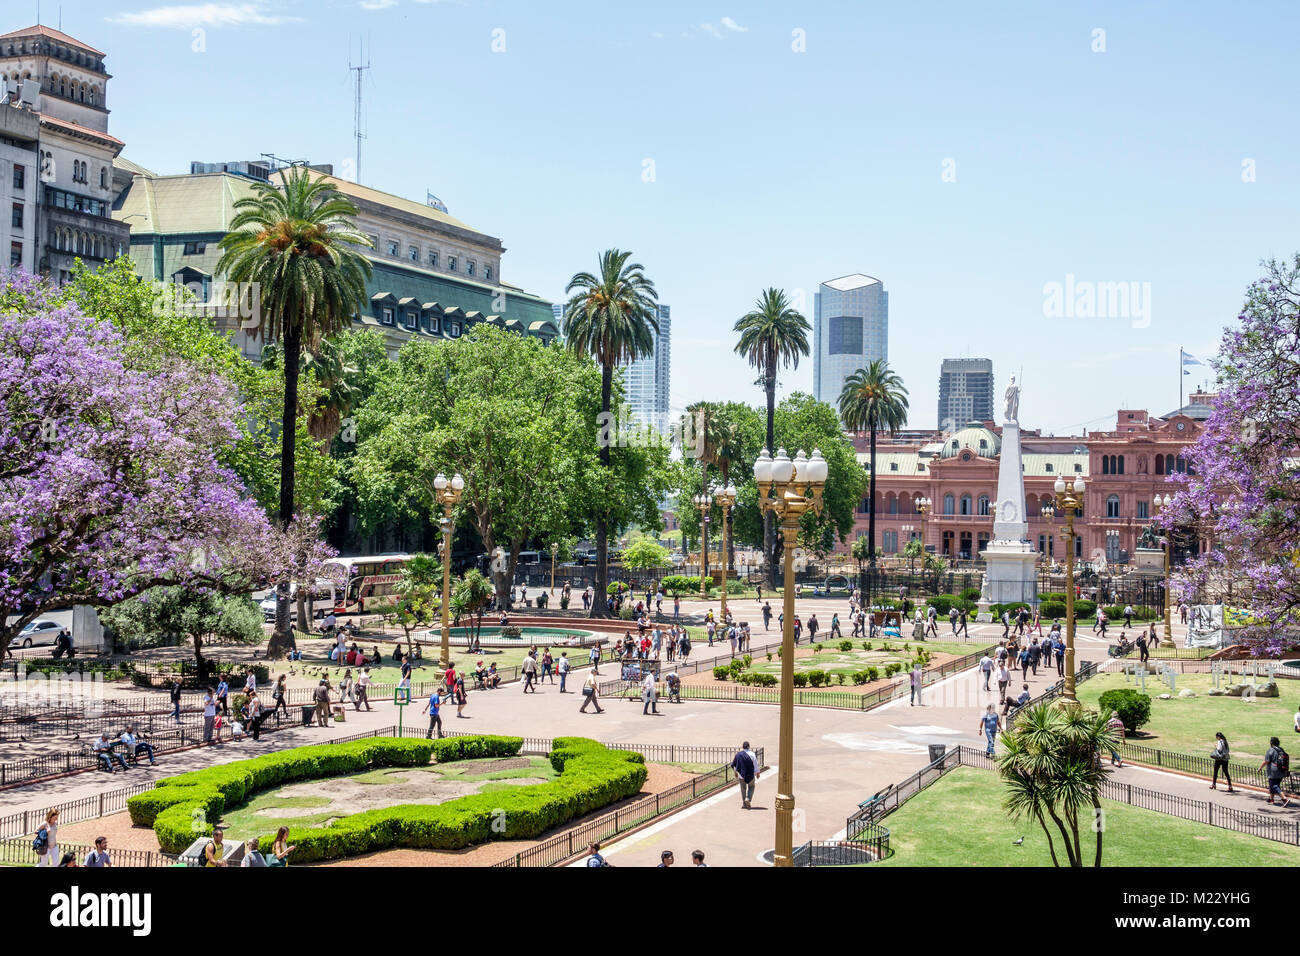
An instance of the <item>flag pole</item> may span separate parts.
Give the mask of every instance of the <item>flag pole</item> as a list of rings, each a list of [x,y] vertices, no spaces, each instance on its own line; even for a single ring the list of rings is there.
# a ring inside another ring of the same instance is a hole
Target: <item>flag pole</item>
[[[1183,406],[1183,384],[1182,380],[1184,376],[1183,359],[1183,351],[1180,345],[1179,377],[1179,402],[1177,406],[1180,410]]]

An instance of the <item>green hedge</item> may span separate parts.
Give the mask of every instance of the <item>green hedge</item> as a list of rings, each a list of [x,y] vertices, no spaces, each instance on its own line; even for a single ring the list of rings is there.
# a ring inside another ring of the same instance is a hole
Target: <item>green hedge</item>
[[[1095,601],[1083,599],[1076,599],[1074,603],[1074,609],[1076,618],[1086,618],[1095,616],[1097,606]]]
[[[244,801],[253,793],[290,782],[361,772],[373,767],[427,765],[433,745],[426,739],[375,738],[338,744],[300,747],[161,779],[153,790],[128,798],[127,807],[134,825],[153,826],[163,852],[182,853],[195,839],[212,833],[211,821],[218,820],[226,808]]]
[[[1053,600],[1044,602],[1040,605],[1039,609],[1042,620],[1049,623],[1055,619],[1064,619],[1066,615],[1066,607],[1064,603]]]
[[[325,828],[292,828],[287,839],[296,846],[292,860],[303,863],[398,847],[457,849],[495,839],[530,839],[570,820],[641,792],[647,773],[641,753],[613,751],[586,738],[557,738],[549,760],[561,777],[547,783],[466,796],[436,806],[402,805],[372,810],[341,818]],[[272,834],[259,839],[263,852],[271,849]]]

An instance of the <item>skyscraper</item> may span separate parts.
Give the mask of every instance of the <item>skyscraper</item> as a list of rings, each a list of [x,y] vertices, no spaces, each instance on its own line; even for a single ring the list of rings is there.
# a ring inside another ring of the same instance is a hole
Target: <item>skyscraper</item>
[[[861,274],[853,274],[821,283],[815,299],[813,356],[814,360],[814,397],[833,405],[837,403],[844,383],[854,372],[875,360],[888,358],[888,295],[881,280]]]
[[[671,338],[670,305],[660,303],[657,308],[659,332],[655,334],[651,353],[623,366],[626,397],[632,415],[640,422],[653,425],[661,431],[668,429],[670,378]]]
[[[942,362],[939,386],[938,413],[938,428],[948,432],[954,431],[973,421],[985,422],[994,418],[993,366],[991,359],[981,358],[946,359]]]

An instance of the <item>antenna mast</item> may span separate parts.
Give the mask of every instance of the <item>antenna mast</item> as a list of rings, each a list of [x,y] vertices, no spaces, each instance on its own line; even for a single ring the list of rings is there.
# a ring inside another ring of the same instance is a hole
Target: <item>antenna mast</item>
[[[363,72],[371,67],[367,58],[364,63],[354,65],[349,60],[349,69],[356,71],[355,105],[354,112],[354,135],[356,142],[355,173],[355,181],[360,182],[361,156],[361,143],[366,137],[362,129],[362,84]],[[364,49],[359,42],[359,57],[364,57]]]

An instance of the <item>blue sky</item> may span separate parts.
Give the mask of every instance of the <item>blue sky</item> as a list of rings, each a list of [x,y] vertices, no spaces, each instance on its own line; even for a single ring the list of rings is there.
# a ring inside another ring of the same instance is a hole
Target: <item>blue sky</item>
[[[1296,5],[1183,3],[917,4],[668,2],[631,5],[593,2],[274,0],[186,5],[68,1],[62,4],[62,29],[109,54],[111,130],[128,144],[125,155],[160,172],[185,172],[190,162],[255,158],[262,152],[341,165],[354,154],[351,59],[363,39],[369,46],[362,181],[419,200],[431,189],[464,221],[504,240],[503,279],[552,298],[608,245],[633,249],[674,311],[673,402],[681,406],[699,398],[761,401],[752,372],[732,351],[732,325],[768,284],[802,291],[810,321],[817,282],[856,271],[880,277],[891,295],[890,361],[912,390],[911,426],[934,427],[939,363],[944,356],[992,356],[1000,392],[1010,372],[1023,372],[1022,422],[1058,434],[1112,423],[1117,406],[1167,412],[1177,404],[1179,346],[1204,359],[1238,309],[1261,258],[1288,256],[1300,247],[1300,134],[1294,121]],[[1148,314],[1117,318],[1048,316],[1044,286],[1074,283],[1135,283],[1150,290]],[[783,390],[811,388],[812,359],[781,376]],[[7,4],[7,30],[30,24],[36,15],[31,1]],[[45,0],[42,21],[57,26],[58,4]]]

